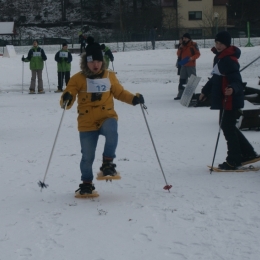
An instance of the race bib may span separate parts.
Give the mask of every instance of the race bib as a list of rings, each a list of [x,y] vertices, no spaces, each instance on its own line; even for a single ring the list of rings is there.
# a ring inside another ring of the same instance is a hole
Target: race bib
[[[91,79],[87,78],[87,93],[99,93],[106,92],[110,91],[111,85],[110,80],[108,78],[96,79]]]
[[[218,68],[218,64],[218,63],[214,65],[216,66],[214,66],[212,71],[211,74],[211,75],[215,74],[218,75],[222,75],[219,70]]]
[[[41,52],[33,52],[33,57],[41,57]]]
[[[60,52],[59,57],[62,58],[68,58],[68,52]]]

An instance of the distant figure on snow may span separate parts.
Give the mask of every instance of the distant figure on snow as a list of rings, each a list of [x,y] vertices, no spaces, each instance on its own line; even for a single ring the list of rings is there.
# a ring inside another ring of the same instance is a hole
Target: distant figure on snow
[[[152,45],[152,49],[154,50],[155,49],[155,45],[156,37],[157,26],[154,26],[150,31],[150,38]]]
[[[177,54],[177,55],[180,59],[179,63],[177,64],[181,66],[180,72],[180,76],[178,89],[178,93],[177,97],[174,98],[174,100],[180,100],[182,96],[183,92],[185,88],[184,85],[187,83],[188,79],[192,74],[196,76],[196,61],[200,56],[200,52],[197,43],[192,41],[189,33],[185,33],[182,38],[182,43],[178,49]]]
[[[65,84],[67,85],[69,81],[70,77],[71,65],[72,60],[72,56],[68,49],[68,47],[67,43],[63,43],[62,45],[62,49],[56,53],[55,58],[56,63],[57,61],[58,79],[58,90],[55,91],[55,93],[63,92],[63,88],[64,76],[65,78]]]
[[[79,35],[80,50],[80,54],[82,54],[83,50],[85,50],[86,42],[86,38],[81,31]]]
[[[103,56],[105,61],[106,67],[107,70],[109,66],[109,64],[110,60],[112,62],[114,61],[114,57],[109,47],[104,44],[101,44],[101,48],[104,55]]]
[[[35,94],[36,80],[36,75],[38,79],[38,94],[44,94],[45,92],[43,88],[42,72],[44,67],[44,63],[47,59],[47,57],[43,49],[38,46],[38,41],[34,39],[33,43],[33,47],[29,50],[27,57],[27,58],[22,57],[22,61],[25,62],[30,62],[30,68],[32,76],[29,90],[30,90],[29,94]]]

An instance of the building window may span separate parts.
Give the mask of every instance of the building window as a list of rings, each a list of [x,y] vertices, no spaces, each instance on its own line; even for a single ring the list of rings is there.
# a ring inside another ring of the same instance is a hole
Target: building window
[[[189,12],[189,20],[202,20],[202,12],[200,11],[193,11]]]

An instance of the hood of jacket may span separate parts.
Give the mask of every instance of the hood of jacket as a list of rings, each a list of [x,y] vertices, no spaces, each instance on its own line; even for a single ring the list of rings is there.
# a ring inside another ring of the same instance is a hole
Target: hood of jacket
[[[86,53],[84,53],[81,57],[80,63],[81,73],[87,78],[95,79],[96,78],[102,78],[105,72],[106,66],[105,68],[105,63],[103,60],[102,65],[100,72],[97,74],[95,74],[88,68],[86,58]]]
[[[236,58],[237,59],[239,59],[241,55],[241,51],[238,47],[234,46],[231,46],[225,49],[221,52],[218,52],[216,48],[214,46],[211,50],[216,56],[219,59],[221,59],[227,56],[232,56]]]

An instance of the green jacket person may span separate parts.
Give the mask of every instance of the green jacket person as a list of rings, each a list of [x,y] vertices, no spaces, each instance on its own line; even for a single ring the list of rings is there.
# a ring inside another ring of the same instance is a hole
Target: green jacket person
[[[44,63],[47,59],[47,57],[43,49],[38,46],[38,41],[34,39],[33,43],[33,47],[29,50],[27,57],[27,58],[22,57],[22,61],[25,62],[30,62],[30,69],[32,73],[31,82],[29,90],[30,90],[29,94],[35,94],[36,78],[37,75],[38,81],[38,93],[40,94],[44,94],[45,92],[43,88],[42,72],[44,67]]]
[[[57,63],[58,79],[58,90],[54,92],[56,93],[63,92],[63,88],[64,76],[65,78],[66,87],[70,79],[71,64],[72,60],[72,56],[68,49],[67,43],[63,43],[62,45],[62,49],[56,53],[55,58],[54,58]]]
[[[109,62],[111,61],[112,62],[114,61],[114,57],[111,51],[108,46],[105,46],[105,44],[101,44],[101,49],[103,53],[104,61],[105,59],[106,70],[109,66]]]

